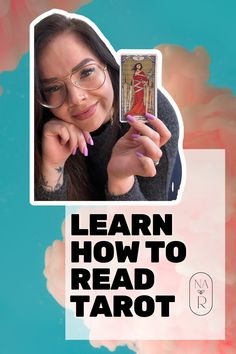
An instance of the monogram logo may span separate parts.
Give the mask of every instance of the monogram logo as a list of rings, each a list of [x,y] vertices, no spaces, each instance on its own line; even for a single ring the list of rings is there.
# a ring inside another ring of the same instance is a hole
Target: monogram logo
[[[206,315],[212,310],[213,304],[213,282],[211,278],[207,273],[203,272],[198,272],[193,275],[190,279],[189,284],[189,306],[192,312],[196,314],[197,315],[202,316]]]

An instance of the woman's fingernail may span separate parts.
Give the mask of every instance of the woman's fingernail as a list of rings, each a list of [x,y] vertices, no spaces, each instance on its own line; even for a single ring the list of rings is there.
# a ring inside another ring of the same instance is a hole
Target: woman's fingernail
[[[130,136],[135,139],[136,139],[140,137],[140,134],[135,134],[135,133]]]
[[[93,146],[94,144],[94,142],[91,136],[90,138],[89,136],[88,143],[89,144]]]
[[[83,149],[83,154],[86,158],[88,155],[88,150],[86,145]]]
[[[141,158],[145,155],[139,152],[135,152],[135,153],[138,158]]]
[[[127,115],[127,119],[129,122],[133,122],[136,121],[135,117],[131,116],[132,115]]]
[[[150,120],[153,120],[157,118],[153,115],[149,113],[145,113],[145,117]]]
[[[72,151],[72,155],[76,155],[77,149],[77,147],[75,147]]]

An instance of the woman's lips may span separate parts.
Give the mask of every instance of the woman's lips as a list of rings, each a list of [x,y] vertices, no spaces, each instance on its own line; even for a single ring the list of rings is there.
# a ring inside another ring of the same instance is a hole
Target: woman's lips
[[[97,108],[97,101],[96,103],[90,106],[84,110],[80,112],[76,113],[72,115],[73,119],[84,120],[90,118],[95,112]]]

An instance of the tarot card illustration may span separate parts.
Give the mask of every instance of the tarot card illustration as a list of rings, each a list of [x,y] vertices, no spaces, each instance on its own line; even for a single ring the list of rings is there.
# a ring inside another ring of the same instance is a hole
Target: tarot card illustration
[[[158,58],[157,51],[153,50],[134,50],[136,51],[129,50],[125,51],[123,50],[118,52],[120,56],[120,122],[127,122],[127,115],[135,116],[137,119],[146,121],[145,114],[147,112],[157,116],[157,77],[158,73],[157,68],[157,64]]]

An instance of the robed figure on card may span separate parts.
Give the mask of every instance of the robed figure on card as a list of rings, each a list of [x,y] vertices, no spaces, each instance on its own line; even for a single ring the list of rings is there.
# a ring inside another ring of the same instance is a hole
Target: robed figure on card
[[[129,115],[134,116],[140,120],[146,120],[145,113],[156,114],[157,107],[156,106],[156,97],[157,92],[156,81],[156,55],[121,55],[121,83],[120,81],[121,89],[121,121],[126,121],[126,117]]]

